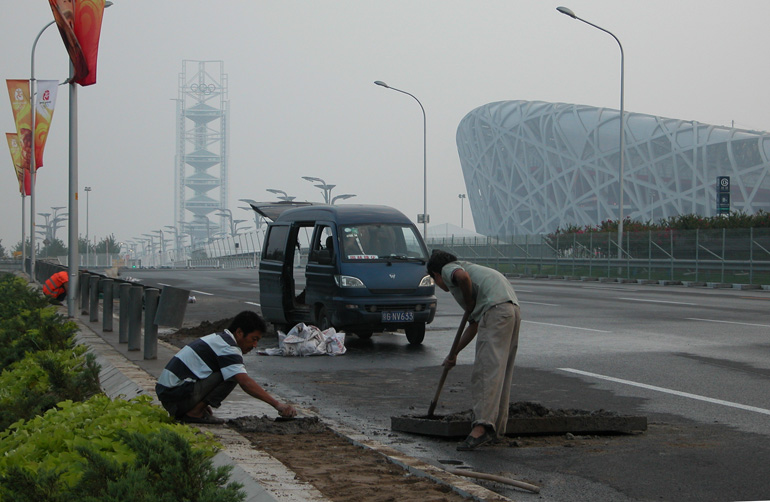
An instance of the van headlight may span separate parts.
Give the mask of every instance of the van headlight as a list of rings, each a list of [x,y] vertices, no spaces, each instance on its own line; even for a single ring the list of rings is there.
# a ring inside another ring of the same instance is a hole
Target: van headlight
[[[434,286],[435,284],[433,278],[429,275],[425,275],[420,282],[419,287],[425,287]]]
[[[365,288],[364,283],[359,279],[355,277],[351,276],[339,275],[335,275],[334,278],[336,283],[338,287],[345,288]]]

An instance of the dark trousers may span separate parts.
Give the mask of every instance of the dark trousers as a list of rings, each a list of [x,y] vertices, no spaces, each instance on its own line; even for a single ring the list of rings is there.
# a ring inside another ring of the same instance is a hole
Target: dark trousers
[[[163,406],[172,417],[178,418],[182,417],[199,403],[204,402],[208,405],[214,408],[220,407],[222,402],[230,394],[237,384],[234,380],[224,381],[221,372],[214,372],[207,378],[196,382],[191,386],[189,395],[181,400],[170,402],[162,402]]]

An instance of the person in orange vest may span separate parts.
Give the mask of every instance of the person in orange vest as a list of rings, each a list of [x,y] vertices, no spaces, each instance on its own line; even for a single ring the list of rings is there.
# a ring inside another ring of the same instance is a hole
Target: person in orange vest
[[[52,301],[61,301],[66,298],[68,287],[68,273],[65,271],[61,271],[52,275],[44,284],[42,290],[45,295]]]

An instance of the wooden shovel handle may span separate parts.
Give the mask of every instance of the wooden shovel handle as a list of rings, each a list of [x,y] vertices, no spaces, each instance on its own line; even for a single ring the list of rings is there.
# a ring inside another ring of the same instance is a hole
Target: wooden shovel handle
[[[451,368],[449,367],[444,367],[443,371],[437,390],[433,399],[430,404],[427,416],[428,418],[432,418],[443,386],[448,373]],[[470,313],[465,311],[449,353],[450,356],[456,356],[459,343]]]

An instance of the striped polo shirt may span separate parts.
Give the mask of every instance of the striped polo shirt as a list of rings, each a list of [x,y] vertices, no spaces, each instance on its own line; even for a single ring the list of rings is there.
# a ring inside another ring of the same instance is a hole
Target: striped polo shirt
[[[244,365],[243,354],[234,337],[229,331],[225,330],[224,332],[211,334],[194,341],[183,348],[169,361],[158,380],[160,386],[170,389],[180,386],[185,382],[195,382],[206,378],[215,372],[221,372],[224,380],[228,380],[239,373],[247,373]]]

